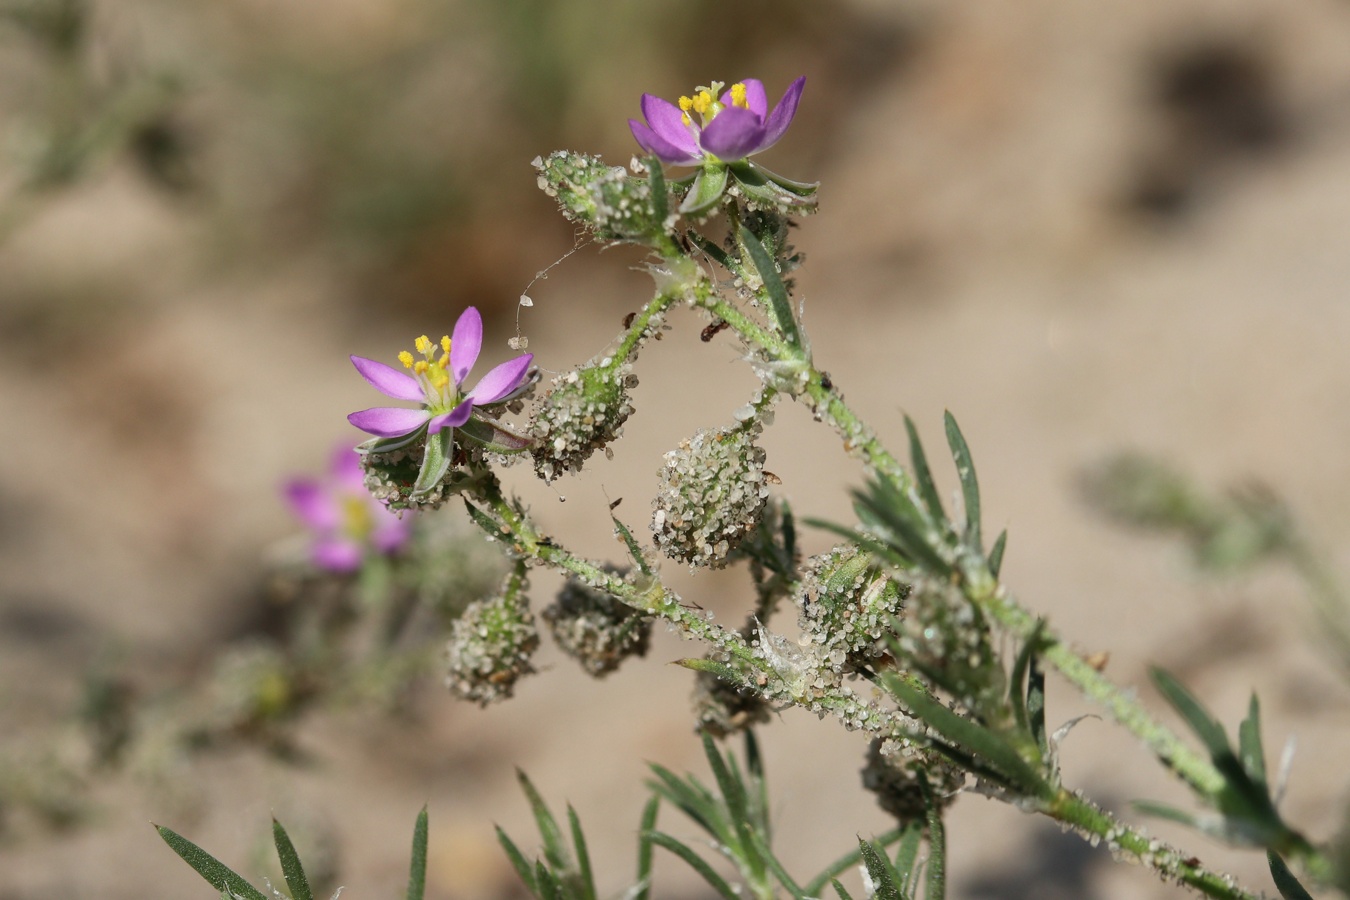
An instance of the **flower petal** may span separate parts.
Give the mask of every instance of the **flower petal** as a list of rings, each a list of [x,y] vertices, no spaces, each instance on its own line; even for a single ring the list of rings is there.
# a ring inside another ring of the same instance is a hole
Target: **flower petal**
[[[390,553],[402,547],[411,537],[411,518],[400,518],[381,504],[378,509],[371,512],[377,523],[370,537],[371,542],[381,553]]]
[[[364,492],[364,472],[361,462],[361,456],[352,448],[344,444],[334,450],[330,462],[329,471],[332,483],[336,486],[354,492]]]
[[[684,113],[675,105],[663,99],[650,94],[644,94],[641,101],[642,111],[648,125],[653,133],[689,156],[696,157],[700,155],[694,134],[684,122]]]
[[[766,92],[762,82],[757,79],[745,79],[739,83],[745,85],[748,108],[753,112],[763,121],[768,111]],[[723,105],[727,107],[732,106],[731,93],[729,88],[720,99]]]
[[[482,347],[483,325],[481,316],[477,309],[471,306],[465,309],[455,324],[450,353],[450,366],[456,385],[461,384],[477,360]]]
[[[703,130],[700,140],[704,150],[716,156],[724,162],[733,162],[760,150],[765,134],[765,126],[751,110],[735,107],[729,107],[722,110]]]
[[[409,434],[422,426],[430,416],[426,410],[382,407],[355,412],[348,415],[348,421],[359,429],[379,437],[397,437]]]
[[[765,121],[766,131],[763,141],[756,152],[768,149],[778,141],[786,131],[795,116],[799,100],[805,85],[805,75],[793,81]]]
[[[308,527],[320,530],[336,528],[341,521],[341,511],[330,496],[316,480],[304,478],[297,478],[286,483],[282,489],[283,496],[294,514]]]
[[[637,143],[646,151],[656,156],[664,163],[675,165],[693,165],[698,163],[702,154],[690,154],[656,134],[646,125],[630,118],[629,123],[630,129]]]
[[[413,401],[420,401],[424,399],[423,389],[414,377],[377,361],[353,355],[350,359],[357,370],[367,382],[387,396],[397,399]]]
[[[311,549],[311,558],[316,567],[335,572],[350,572],[360,568],[363,557],[361,545],[347,538],[331,536],[316,540]]]
[[[464,424],[470,417],[474,404],[473,399],[466,399],[450,411],[433,417],[428,424],[428,433],[434,434],[445,428],[455,428]]]
[[[484,405],[499,401],[513,392],[525,378],[532,360],[532,354],[524,354],[495,367],[483,376],[476,385],[467,395],[477,404]]]

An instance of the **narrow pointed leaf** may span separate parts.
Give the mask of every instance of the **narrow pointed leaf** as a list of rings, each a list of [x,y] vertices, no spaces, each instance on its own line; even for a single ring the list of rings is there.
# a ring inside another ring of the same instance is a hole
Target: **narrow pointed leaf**
[[[1039,644],[1045,623],[1042,618],[1036,624],[1031,633],[1021,647],[1015,660],[1009,684],[1009,699],[1015,721],[1022,730],[1029,734],[1034,734],[1031,721],[1032,692],[1037,686],[1043,692],[1043,684],[1036,686],[1028,676],[1034,660],[1040,649]],[[1043,712],[1043,693],[1038,698]]]
[[[1152,680],[1159,691],[1201,740],[1213,760],[1232,754],[1231,746],[1220,724],[1214,720],[1190,692],[1168,673],[1156,667],[1151,670]]]
[[[709,734],[704,732],[701,736],[708,761],[712,770],[728,814],[729,819],[735,830],[736,838],[735,845],[748,852],[752,846],[750,835],[751,824],[747,806],[747,798],[744,785],[738,772],[734,773],[727,765]]]
[[[949,444],[956,466],[961,486],[966,520],[966,543],[973,551],[983,554],[981,531],[981,510],[979,490],[975,469],[968,446],[954,417],[950,412],[945,412],[944,419]]]
[[[1033,654],[1030,659],[1027,677],[1026,707],[1030,732],[1041,752],[1043,759],[1048,758],[1051,752],[1049,737],[1046,726],[1046,700],[1044,671],[1040,663],[1038,654]]]
[[[831,883],[837,894],[838,894],[839,900],[852,900],[852,897],[837,879],[832,879]]]
[[[583,900],[596,900],[596,895],[590,859],[580,821],[570,802],[567,808],[568,817],[577,864],[578,881],[583,892]]]
[[[644,808],[639,831],[638,864],[636,873],[638,888],[632,900],[650,900],[650,891],[652,867],[654,853],[651,835],[655,828],[660,806],[660,795],[653,795],[648,801]]]
[[[388,453],[409,446],[422,438],[424,434],[424,429],[418,429],[408,434],[396,437],[386,438],[372,438],[356,446],[356,451],[363,454],[372,453]]]
[[[921,497],[931,516],[936,520],[945,520],[946,514],[941,501],[939,492],[934,481],[918,431],[911,417],[904,415],[904,422],[908,434],[914,481]]]
[[[293,900],[313,900],[313,894],[299,857],[292,842],[281,823],[274,818],[272,823],[274,842],[283,875]]]
[[[567,870],[571,865],[559,825],[528,777],[522,770],[517,769],[517,779],[532,809],[544,846],[545,856],[549,864],[556,869]]]
[[[264,894],[253,887],[242,877],[200,847],[169,829],[161,826],[155,826],[158,833],[174,852],[218,891],[227,891],[243,900],[270,900]]]
[[[752,829],[749,834],[755,850],[767,869],[794,898],[799,898],[807,896],[803,889],[795,882],[781,862],[774,854],[760,831]]]
[[[874,891],[872,895],[873,900],[908,900],[901,892],[898,875],[887,858],[870,843],[859,838],[861,855],[864,864],[873,883]]]
[[[634,537],[629,528],[616,517],[611,516],[615,529],[623,541],[635,565],[640,573],[645,576],[651,576],[653,571],[646,558],[641,546]]]
[[[990,572],[995,578],[999,578],[1007,540],[1007,529],[1000,532],[988,556],[988,565]]]
[[[428,839],[428,816],[427,807],[423,806],[415,822],[410,859],[409,883],[406,893],[406,900],[424,900],[426,881]]]
[[[945,830],[940,808],[932,795],[930,787],[925,783],[923,788],[927,802],[927,828],[929,852],[927,862],[925,900],[945,900]]]
[[[906,893],[912,893],[918,886],[920,867],[918,857],[924,831],[924,823],[916,820],[906,825],[896,850],[894,864],[897,872],[904,882],[902,886]]]
[[[809,896],[817,896],[832,880],[845,871],[859,864],[861,860],[861,852],[858,848],[837,859],[828,866],[805,887],[805,893]],[[873,841],[876,845],[884,848],[896,842],[901,836],[902,832],[898,829],[892,829]],[[917,842],[915,848],[917,853]]]
[[[741,894],[735,890],[703,859],[694,851],[673,837],[662,832],[652,832],[651,837],[652,843],[673,853],[697,872],[724,900],[741,900]]]
[[[534,869],[519,849],[500,826],[496,826],[496,832],[499,843],[507,854],[508,858],[521,880],[530,890],[532,894],[538,895],[538,888]]]
[[[1131,806],[1139,812],[1150,816],[1180,823],[1195,828],[1203,830],[1198,819],[1195,815],[1165,804],[1152,801],[1141,800],[1132,802]]]
[[[1264,790],[1268,790],[1267,772],[1260,730],[1260,708],[1257,696],[1253,693],[1250,699],[1248,717],[1239,725],[1239,751],[1243,768],[1254,783]]]
[[[1267,851],[1268,862],[1273,880],[1283,900],[1313,900],[1312,896],[1298,881],[1281,857],[1273,851]]]
[[[794,347],[802,347],[801,339],[788,293],[771,256],[758,239],[747,227],[741,226],[738,241],[742,245],[761,281],[769,299],[771,312],[785,340]]]

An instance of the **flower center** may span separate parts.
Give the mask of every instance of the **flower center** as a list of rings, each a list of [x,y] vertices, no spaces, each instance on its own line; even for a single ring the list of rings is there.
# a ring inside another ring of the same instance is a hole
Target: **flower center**
[[[688,127],[694,124],[690,113],[696,113],[700,118],[700,127],[705,127],[725,108],[718,98],[724,86],[723,83],[714,81],[706,87],[699,86],[693,96],[681,96],[677,102],[681,110],[683,123]],[[745,85],[741,83],[734,83],[730,89],[732,105],[749,109]]]
[[[370,535],[374,529],[374,522],[369,503],[369,498],[364,495],[358,496],[351,495],[342,497],[340,501],[341,511],[341,530],[343,534],[357,541],[365,541]]]
[[[425,334],[416,339],[414,346],[421,359],[416,358],[413,353],[405,350],[399,353],[398,358],[405,368],[409,369],[422,387],[428,410],[438,414],[448,411],[454,407],[458,399],[458,386],[449,370],[451,341],[450,336],[442,336],[438,345],[432,343]],[[437,356],[438,346],[442,354]]]

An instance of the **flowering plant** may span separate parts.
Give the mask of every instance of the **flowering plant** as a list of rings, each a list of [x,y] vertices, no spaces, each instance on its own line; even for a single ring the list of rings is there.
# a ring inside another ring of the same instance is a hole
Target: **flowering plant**
[[[287,481],[282,488],[283,497],[292,511],[312,532],[311,561],[319,568],[334,572],[350,572],[358,570],[369,553],[392,554],[403,548],[410,536],[410,523],[402,519],[373,497],[365,486],[364,472],[358,454],[345,444],[332,452],[327,478],[320,479],[306,476],[297,476]]]

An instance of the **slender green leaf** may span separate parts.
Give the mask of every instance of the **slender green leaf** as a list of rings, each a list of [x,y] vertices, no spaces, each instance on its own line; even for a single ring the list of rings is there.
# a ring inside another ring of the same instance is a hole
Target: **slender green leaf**
[[[161,826],[154,826],[162,839],[192,868],[217,890],[230,892],[243,900],[270,900],[264,894],[253,887],[242,877],[200,847],[169,829]]]
[[[424,804],[415,822],[410,861],[409,883],[406,893],[406,900],[423,900],[425,894],[427,861],[428,835],[428,815],[427,808]]]
[[[523,854],[500,826],[496,826],[496,832],[499,843],[503,848],[521,880],[534,895],[538,896],[539,892],[535,871]]]
[[[736,771],[730,769],[718,750],[711,736],[705,731],[701,736],[708,761],[718,785],[729,820],[735,831],[735,840],[726,842],[733,848],[748,858],[754,848],[750,834],[752,830],[744,784]]]
[[[572,805],[568,803],[567,810],[570,830],[572,834],[574,851],[576,855],[578,879],[585,900],[596,900],[596,893],[590,859],[580,821]]]
[[[1027,712],[1031,734],[1040,750],[1043,759],[1050,757],[1049,737],[1046,726],[1046,699],[1044,670],[1040,663],[1039,654],[1033,654],[1030,660],[1027,677]]]
[[[679,208],[681,214],[691,217],[700,216],[712,210],[720,200],[725,192],[730,175],[724,165],[710,168],[700,168],[689,190]]]
[[[411,491],[411,496],[416,497],[425,495],[434,490],[448,472],[452,462],[454,428],[443,427],[434,434],[427,434],[422,464]]]
[[[1181,716],[1200,739],[1213,759],[1232,755],[1231,746],[1220,724],[1214,720],[1192,694],[1166,671],[1156,667],[1150,670],[1156,688]]]
[[[1000,532],[988,556],[988,565],[990,572],[995,578],[999,578],[1007,540],[1007,529]]]
[[[725,269],[736,274],[741,271],[739,263],[731,258],[721,247],[694,231],[687,231],[686,235],[691,243]]]
[[[1281,897],[1285,900],[1313,900],[1312,896],[1299,882],[1279,855],[1272,851],[1267,851],[1268,862],[1272,877]]]
[[[313,900],[313,895],[301,862],[292,841],[280,822],[273,818],[272,822],[274,842],[284,878],[293,900]]]
[[[905,890],[912,893],[913,888],[917,885],[918,857],[924,831],[924,823],[916,820],[907,824],[901,833],[901,839],[898,843],[894,862],[896,870],[905,882]]]
[[[925,900],[945,900],[945,830],[940,808],[932,794],[931,787],[924,783],[923,788],[927,805],[927,828],[929,851],[927,865]]]
[[[791,894],[795,898],[800,898],[808,896],[802,887],[795,882],[781,862],[775,855],[767,842],[763,833],[757,829],[753,829],[748,833],[758,855],[763,861],[767,869]]]
[[[839,897],[839,900],[852,900],[851,896],[837,879],[831,879],[831,883]]]
[[[741,895],[736,891],[719,875],[711,867],[707,862],[691,849],[673,837],[662,832],[654,832],[650,834],[651,842],[675,854],[698,873],[719,894],[727,900],[741,900]]]
[[[539,829],[547,861],[553,868],[566,871],[570,868],[570,861],[559,825],[528,777],[522,770],[517,769],[517,779],[527,797]]]
[[[1131,806],[1139,812],[1150,816],[1180,823],[1197,829],[1201,827],[1199,820],[1194,815],[1165,804],[1152,801],[1141,800],[1132,802]]]
[[[802,343],[791,302],[784,284],[776,269],[774,261],[755,235],[743,225],[739,232],[739,241],[750,258],[750,262],[758,274],[770,302],[770,309],[786,342],[795,347],[801,347]]]
[[[748,798],[753,805],[754,818],[766,841],[771,841],[772,837],[771,827],[770,806],[767,781],[764,774],[763,760],[759,748],[758,742],[753,729],[745,729],[744,736],[747,774],[754,794]]]
[[[1018,652],[1009,684],[1009,699],[1015,720],[1019,728],[1036,739],[1036,743],[1044,755],[1049,751],[1040,742],[1044,735],[1044,685],[1035,662],[1040,650],[1040,643],[1046,620],[1040,619]],[[1033,715],[1039,716],[1039,729],[1033,725]],[[1034,668],[1038,671],[1036,676],[1031,675]]]
[[[1248,717],[1239,725],[1239,751],[1243,768],[1254,783],[1264,791],[1268,791],[1267,773],[1263,747],[1261,738],[1259,701],[1254,692],[1250,699]]]
[[[545,860],[537,860],[535,868],[535,874],[540,900],[568,900],[562,882],[556,873],[549,868]]]
[[[629,528],[616,517],[610,516],[615,528],[627,548],[629,553],[640,573],[645,576],[651,576],[653,572],[640,545],[634,537]]]
[[[810,896],[816,896],[835,878],[840,874],[858,864],[861,860],[861,852],[857,848],[837,859],[828,866],[805,887],[805,893]],[[874,839],[874,843],[882,847],[886,847],[900,839],[902,832],[898,829],[893,829]]]
[[[860,838],[860,852],[873,886],[872,900],[906,900],[899,885],[900,878],[888,859],[870,843]]]
[[[651,877],[653,858],[653,845],[650,835],[654,831],[660,807],[660,795],[653,795],[648,801],[644,808],[639,831],[639,838],[637,876],[637,891],[632,900],[649,900],[650,896]]]
[[[962,491],[966,522],[966,544],[977,553],[983,554],[981,532],[981,510],[979,490],[975,469],[968,446],[954,417],[950,412],[945,412],[944,419],[949,444],[956,465]]]
[[[941,501],[940,494],[933,479],[917,428],[910,416],[904,415],[904,422],[908,434],[913,475],[919,494],[934,520],[946,520],[946,514]]]
[[[657,777],[657,781],[649,782],[650,787],[673,804],[723,844],[730,845],[733,839],[730,827],[724,818],[722,810],[715,797],[695,779],[682,780],[671,772],[658,764],[651,764],[650,768]]]
[[[954,747],[985,761],[1006,784],[1029,796],[1040,796],[1049,789],[1045,781],[1004,738],[972,720],[962,717],[934,698],[924,690],[890,674],[883,680],[887,689],[918,718],[933,729]]]

